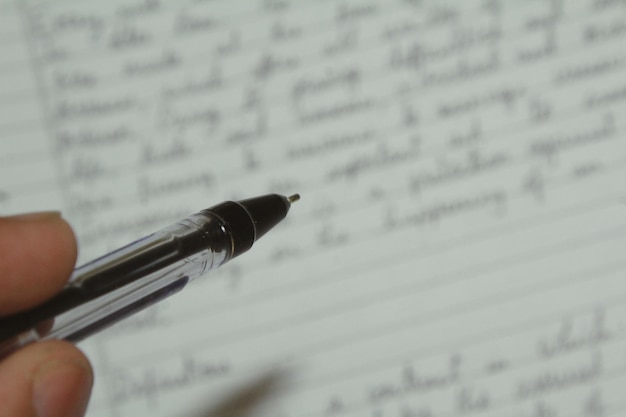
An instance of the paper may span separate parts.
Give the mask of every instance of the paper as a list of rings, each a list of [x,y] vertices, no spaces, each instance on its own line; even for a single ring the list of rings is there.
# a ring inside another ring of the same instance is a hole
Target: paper
[[[626,10],[624,2],[604,0],[572,1],[286,1],[0,1],[0,207],[4,213],[60,208],[76,229],[83,262],[221,200],[273,192],[303,195],[283,224],[262,239],[252,251],[166,301],[81,344],[96,368],[96,384],[88,416],[316,416],[429,417],[433,416],[582,417],[616,416],[625,414],[626,212]]]

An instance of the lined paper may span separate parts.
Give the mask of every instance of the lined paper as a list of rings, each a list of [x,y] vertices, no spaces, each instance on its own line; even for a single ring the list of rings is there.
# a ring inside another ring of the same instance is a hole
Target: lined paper
[[[626,408],[622,388],[626,380],[625,332],[626,154],[626,7],[621,1],[465,1],[270,0],[239,2],[222,0],[77,2],[0,0],[0,173],[0,207],[3,213],[49,208],[60,208],[76,230],[83,262],[216,202],[270,192],[303,195],[283,224],[256,244],[255,249],[166,301],[80,344],[96,368],[96,386],[87,416],[313,416],[431,417],[438,416],[577,417],[620,416]]]

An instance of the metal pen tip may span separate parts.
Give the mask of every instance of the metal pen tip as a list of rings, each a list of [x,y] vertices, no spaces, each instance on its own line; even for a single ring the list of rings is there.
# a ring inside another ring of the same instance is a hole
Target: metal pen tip
[[[293,203],[301,199],[299,194],[294,194],[290,196],[286,199],[290,202],[288,203]]]

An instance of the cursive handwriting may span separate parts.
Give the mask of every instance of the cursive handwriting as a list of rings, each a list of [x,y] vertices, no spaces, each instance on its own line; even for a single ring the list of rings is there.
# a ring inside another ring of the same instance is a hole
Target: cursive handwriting
[[[148,60],[136,61],[127,62],[123,69],[124,74],[130,77],[141,77],[158,73],[169,71],[178,67],[181,65],[181,59],[178,53],[172,50],[163,50],[157,54],[157,56],[149,58]]]
[[[604,91],[590,93],[585,100],[586,106],[592,109],[598,107],[610,105],[618,103],[621,101],[626,101],[626,84],[621,86],[615,86],[608,89],[602,90]]]
[[[65,100],[60,102],[56,107],[54,111],[54,116],[59,120],[63,120],[83,118],[100,118],[127,112],[133,108],[136,104],[135,98],[129,95],[107,99],[97,100],[89,100],[73,101]]]
[[[392,166],[405,161],[414,159],[419,155],[419,151],[414,147],[410,145],[408,147],[396,149],[391,149],[386,145],[380,145],[372,152],[355,157],[338,167],[331,168],[327,174],[328,180],[345,179],[354,180],[367,172],[378,171],[382,168]]]
[[[422,393],[426,391],[440,389],[451,386],[458,381],[462,361],[460,357],[456,356],[451,356],[443,370],[437,373],[421,373],[411,366],[404,368],[399,376],[398,380],[392,383],[381,384],[368,388],[368,394],[367,396],[370,401],[377,402],[392,398],[406,395],[410,393]]]
[[[96,86],[98,82],[96,75],[85,71],[74,70],[72,71],[57,71],[54,76],[57,89],[64,91],[79,90],[92,88]]]
[[[130,399],[144,398],[154,402],[158,402],[158,397],[161,392],[185,387],[203,380],[210,380],[223,377],[231,371],[232,366],[226,361],[205,362],[192,357],[183,357],[178,368],[173,371],[167,372],[157,372],[149,369],[139,375],[134,375],[130,373],[122,371],[117,372],[114,376],[115,384],[115,390],[112,395],[113,401],[124,402]]]
[[[457,59],[453,65],[448,65],[446,68],[435,71],[428,71],[422,78],[422,85],[429,87],[456,82],[460,82],[480,76],[489,74],[497,71],[500,67],[500,59],[497,52],[493,51],[484,57],[468,59],[464,58]]]
[[[499,152],[489,155],[484,155],[476,151],[469,151],[461,161],[440,160],[435,170],[428,172],[422,172],[415,174],[410,177],[410,190],[414,192],[420,192],[427,188],[438,186],[444,186],[455,180],[463,179],[483,173],[499,169],[506,165],[510,160],[510,156],[503,152]]]
[[[350,99],[346,101],[338,103],[329,103],[314,109],[299,109],[298,121],[303,124],[308,124],[319,123],[323,121],[346,117],[354,114],[358,114],[373,108],[376,104],[376,102],[370,99]]]
[[[578,128],[573,133],[534,140],[530,146],[529,153],[534,156],[540,156],[552,160],[561,153],[571,149],[596,143],[615,138],[616,129],[613,115],[609,113],[602,116],[594,125],[590,125],[581,132]]]
[[[558,72],[555,78],[556,83],[570,83],[585,79],[604,76],[613,71],[620,70],[626,62],[626,58],[622,56],[612,56],[594,60],[589,62],[579,63],[564,69]]]
[[[572,365],[545,371],[540,371],[537,376],[520,381],[517,386],[517,397],[524,399],[546,394],[558,390],[562,390],[573,386],[585,384],[598,377],[602,371],[602,358],[600,354],[594,353],[586,361]]]
[[[360,145],[370,143],[378,137],[373,130],[368,129],[359,131],[342,134],[334,134],[324,137],[315,137],[315,140],[300,144],[291,145],[286,152],[287,156],[291,159],[312,158],[337,151],[346,148],[353,148]]]
[[[131,140],[133,136],[130,126],[126,125],[111,125],[101,130],[83,129],[76,131],[61,128],[55,136],[55,142],[58,149],[62,151],[71,149],[99,147],[110,147],[121,144],[126,143]]]
[[[146,201],[166,195],[171,195],[186,190],[200,187],[206,189],[212,187],[214,182],[213,176],[206,172],[201,172],[197,173],[187,173],[179,177],[170,177],[165,179],[159,180],[143,177],[139,178],[138,183],[138,188],[137,192],[141,201]]]
[[[571,318],[565,319],[555,334],[539,341],[538,347],[539,353],[543,356],[548,358],[567,353],[574,350],[596,346],[606,341],[612,337],[611,333],[606,324],[604,311],[600,310],[594,316],[591,325],[587,328],[575,329]]]
[[[447,118],[483,110],[487,107],[494,105],[500,105],[509,110],[514,107],[524,94],[523,90],[519,88],[507,87],[478,94],[448,102],[441,103],[438,107],[438,113],[440,117]]]
[[[299,101],[305,99],[310,95],[326,91],[340,87],[344,87],[349,91],[353,91],[358,85],[361,79],[361,75],[358,69],[350,66],[349,68],[336,70],[327,70],[320,76],[302,78],[296,81],[292,88],[292,95],[295,101]]]

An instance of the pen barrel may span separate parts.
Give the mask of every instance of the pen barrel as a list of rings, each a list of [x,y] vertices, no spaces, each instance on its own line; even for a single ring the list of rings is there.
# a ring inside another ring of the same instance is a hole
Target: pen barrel
[[[0,357],[24,345],[38,340],[57,339],[77,341],[180,290],[192,279],[223,264],[231,258],[233,253],[232,237],[226,224],[218,217],[208,212],[201,212],[94,260],[76,269],[65,288],[53,298],[32,310],[0,319]]]

